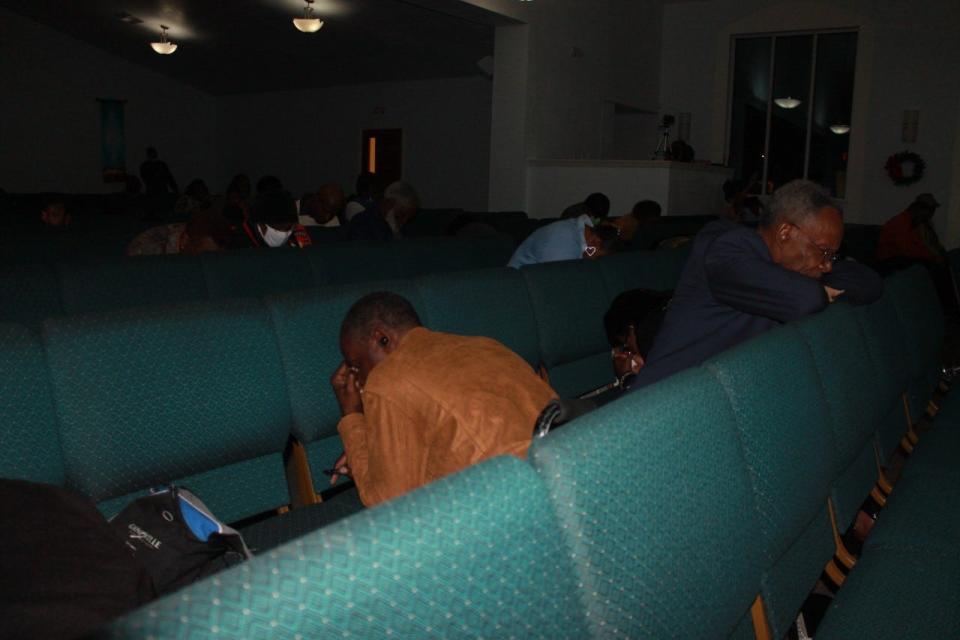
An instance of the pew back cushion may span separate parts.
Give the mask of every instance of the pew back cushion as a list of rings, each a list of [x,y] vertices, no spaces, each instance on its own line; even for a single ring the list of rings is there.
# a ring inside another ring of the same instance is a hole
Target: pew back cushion
[[[44,355],[38,336],[24,327],[12,324],[0,324],[0,477],[60,485],[64,484],[64,471],[56,419]]]
[[[740,453],[732,411],[720,385],[702,370],[693,369],[612,402],[533,443],[529,459],[548,486],[565,535],[573,550],[588,607],[592,633],[597,637],[726,637],[741,623],[759,589],[761,561],[753,549],[758,522],[745,463]]]
[[[226,302],[80,316],[45,323],[45,336],[61,430],[69,485],[98,503],[114,499],[105,510],[114,511],[126,495],[175,480],[193,490],[220,519],[230,522],[288,502],[282,457],[291,422],[283,371],[270,319],[262,304],[249,299]]]
[[[497,458],[310,534],[243,565],[157,602],[113,624],[113,637],[187,635],[192,638],[257,637],[258,633],[294,638],[348,637],[541,638],[584,638],[588,634],[571,561],[543,485],[528,465],[514,458]]]

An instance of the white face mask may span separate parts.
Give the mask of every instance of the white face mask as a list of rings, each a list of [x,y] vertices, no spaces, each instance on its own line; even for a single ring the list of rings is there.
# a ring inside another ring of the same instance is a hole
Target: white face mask
[[[277,230],[267,225],[263,225],[262,233],[261,234],[268,247],[275,248],[282,246],[286,243],[292,234],[292,230],[282,231]]]

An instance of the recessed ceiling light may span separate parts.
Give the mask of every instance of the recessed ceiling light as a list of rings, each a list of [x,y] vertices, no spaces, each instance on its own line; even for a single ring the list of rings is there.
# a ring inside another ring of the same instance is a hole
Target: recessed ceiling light
[[[304,33],[314,33],[320,30],[323,26],[324,22],[313,15],[313,10],[312,5],[315,0],[306,0],[306,5],[304,9],[304,13],[302,17],[294,18],[292,21],[295,28]]]
[[[151,42],[150,45],[156,53],[163,55],[167,55],[171,54],[177,50],[178,45],[168,40],[167,35],[168,26],[164,25],[161,25],[161,38],[159,42]]]

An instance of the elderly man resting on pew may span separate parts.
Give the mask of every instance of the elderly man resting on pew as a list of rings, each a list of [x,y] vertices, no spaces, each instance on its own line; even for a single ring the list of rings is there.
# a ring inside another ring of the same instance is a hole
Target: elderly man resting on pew
[[[556,394],[518,355],[492,339],[439,333],[424,328],[410,302],[395,294],[383,292],[366,295],[352,306],[342,324],[339,343],[345,360],[330,379],[343,414],[338,426],[346,452],[337,462],[333,483],[342,473],[352,476],[366,507],[383,502],[485,459],[502,454],[525,456],[537,416]]]
[[[868,304],[882,296],[882,279],[870,268],[850,260],[838,260],[838,252],[844,233],[842,214],[825,191],[811,181],[795,180],[776,191],[756,230],[723,220],[707,225],[695,238],[691,253],[645,365],[634,380],[631,389],[637,389],[699,364],[718,353],[778,325],[818,312],[841,297],[855,304]]]

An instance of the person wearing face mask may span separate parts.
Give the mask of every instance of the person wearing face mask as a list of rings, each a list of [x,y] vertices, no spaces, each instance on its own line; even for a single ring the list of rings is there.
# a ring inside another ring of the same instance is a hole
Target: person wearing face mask
[[[660,328],[644,364],[632,381],[631,390],[641,388],[689,367],[696,366],[716,354],[772,328],[820,311],[840,297],[854,304],[869,304],[881,296],[884,282],[872,269],[851,260],[837,260],[844,232],[842,214],[824,189],[807,180],[794,180],[773,193],[769,208],[755,229],[722,219],[705,226],[693,241],[690,254]]]
[[[594,225],[590,217],[585,214],[575,218],[561,220],[539,228],[524,240],[514,252],[507,266],[517,268],[528,265],[567,260],[588,259],[595,259],[617,252],[622,245],[617,227],[607,224]]]
[[[297,212],[293,199],[287,191],[280,189],[258,193],[248,219],[242,223],[242,227],[244,235],[252,247],[261,247],[278,248],[283,246],[302,248],[311,244],[311,239],[305,228],[299,224]]]
[[[380,200],[351,218],[346,230],[347,240],[376,241],[385,241],[402,237],[402,228],[414,218],[419,208],[419,198],[414,188],[401,180],[389,185]]]
[[[469,337],[437,332],[424,328],[410,302],[395,293],[380,292],[361,297],[346,314],[340,330],[340,346],[344,360],[330,379],[343,416],[337,426],[346,451],[335,464],[332,482],[347,474],[353,478],[363,504],[369,507],[393,498],[490,457],[507,454],[525,457],[539,413],[557,395],[526,361],[495,340],[484,337]]]

